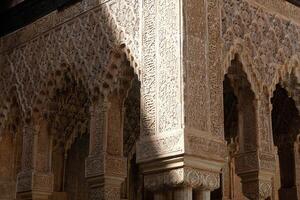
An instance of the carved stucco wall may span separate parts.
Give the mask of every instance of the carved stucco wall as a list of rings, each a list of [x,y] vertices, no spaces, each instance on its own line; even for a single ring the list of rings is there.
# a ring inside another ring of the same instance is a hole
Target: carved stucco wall
[[[143,60],[144,71],[144,82],[149,89],[145,88],[143,92],[145,100],[144,112],[150,117],[145,116],[144,123],[154,127],[155,117],[149,115],[155,115],[155,109],[166,102],[180,102],[180,95],[168,91],[177,91],[167,87],[176,87],[180,92],[180,81],[169,74],[181,74],[180,70],[169,68],[173,73],[167,73],[168,65],[173,66],[180,63],[172,53],[180,54],[179,24],[174,24],[176,16],[180,16],[179,4],[166,2],[144,1],[142,9],[140,0],[125,0],[121,1],[112,0],[108,1],[83,1],[64,10],[54,12],[26,27],[0,39],[1,65],[1,102],[1,117],[5,118],[9,109],[10,95],[16,95],[24,113],[30,111],[35,105],[39,95],[49,80],[48,75],[54,72],[64,64],[69,64],[79,80],[83,81],[88,90],[92,91],[101,78],[96,77],[107,63],[109,50],[121,43],[125,43],[135,63],[140,64],[142,59],[140,48],[146,54],[153,54],[152,60]],[[285,61],[292,62],[298,57],[296,53],[299,45],[292,41],[297,41],[298,35],[297,22],[300,22],[298,8],[282,1],[254,1],[250,7],[247,1],[238,2],[225,0],[221,2],[223,21],[222,27],[223,31],[222,36],[224,40],[223,56],[224,66],[229,67],[228,62],[234,53],[246,54],[247,49],[253,46],[252,53],[261,53],[267,59],[273,59],[270,55],[289,54],[281,56],[281,60],[270,61],[259,58],[253,60],[253,70],[245,70],[249,75],[254,87],[259,87],[263,84],[273,86],[278,81],[284,67],[280,67],[281,71],[275,65],[283,65]],[[180,127],[181,117],[175,117],[176,121],[164,120],[173,117],[164,115],[178,115],[178,103],[158,112],[160,116],[157,131],[162,132]],[[149,91],[155,88],[160,89],[160,94],[171,94],[158,96],[155,102],[147,98]],[[170,14],[168,20],[162,16],[153,16],[162,9]],[[256,46],[264,35],[269,33],[269,40],[264,42],[260,47]],[[140,22],[142,11],[145,19],[142,26],[144,33],[142,46],[141,26]],[[152,74],[155,66],[160,66],[156,77]],[[250,66],[249,57],[243,60],[245,67]],[[153,17],[161,23],[155,25],[150,21]],[[199,121],[204,130],[208,129],[206,125]],[[267,12],[271,10],[281,15],[277,15]],[[161,41],[160,35],[166,35],[165,39]],[[247,46],[241,50],[245,53],[238,52],[243,45]],[[256,6],[269,8],[267,11]],[[248,56],[254,56],[249,49]],[[168,101],[173,97],[178,99],[174,101]],[[263,28],[258,33],[254,29]],[[276,29],[284,32],[276,34]],[[264,27],[268,30],[262,33]],[[265,24],[259,24],[259,20]],[[245,44],[249,41],[251,45]],[[136,68],[138,74],[140,69]],[[154,43],[159,40],[159,44]],[[151,132],[148,128],[146,132]],[[159,80],[163,81],[160,85]]]
[[[282,8],[280,12],[276,13],[276,7],[269,5],[267,9],[258,5],[264,1],[246,1],[224,0],[222,8],[222,28],[223,50],[222,49],[224,73],[226,73],[231,62],[237,54],[242,64],[245,72],[257,99],[259,99],[258,108],[258,129],[260,136],[260,147],[263,152],[272,152],[272,141],[270,115],[271,108],[269,100],[275,89],[276,84],[280,83],[286,87],[294,97],[297,101],[298,97],[296,91],[298,90],[299,70],[300,43],[299,14],[288,12],[298,8],[290,9],[290,5],[283,2],[275,1],[276,5]],[[265,168],[275,168],[267,160],[272,158],[264,158],[261,156]]]
[[[258,95],[263,92],[264,87],[268,88],[269,96],[275,89],[275,85],[280,81],[288,81],[286,76],[292,72],[292,68],[295,68],[299,66],[299,54],[300,50],[299,35],[300,31],[299,27],[300,9],[285,2],[280,1],[249,1],[223,0],[222,19],[223,58],[225,73],[230,66],[230,61],[234,58],[235,54],[238,54],[243,64],[244,69],[248,76],[249,81],[251,82],[253,91]],[[269,8],[267,9],[259,6],[258,2]],[[299,68],[295,72],[298,76]],[[298,13],[293,12],[296,9]]]
[[[85,0],[61,11],[56,11],[17,31],[4,37],[0,38],[1,91],[1,124],[5,120],[10,109],[10,105],[12,96],[16,96],[21,107],[22,115],[30,114],[37,104],[43,104],[49,88],[58,84],[56,80],[60,73],[63,66],[68,66],[76,80],[82,83],[89,94],[97,93],[98,90],[103,88],[103,79],[105,68],[109,63],[110,57],[109,55],[110,51],[122,44],[125,44],[125,52],[128,59],[135,68],[137,74],[139,74],[138,64],[140,57],[139,43],[140,39],[140,1],[123,0],[123,1],[112,0],[108,1],[91,1]]]
[[[48,73],[53,71],[64,63],[73,64],[76,72],[84,72],[78,78],[93,78],[97,72],[107,63],[108,51],[116,45],[121,43],[125,43],[137,63],[141,61],[141,45],[140,22],[142,9],[144,12],[145,23],[142,27],[148,35],[144,42],[151,41],[151,32],[156,32],[155,27],[148,27],[147,20],[155,16],[147,15],[146,10],[152,9],[151,12],[156,12],[156,9],[163,9],[168,8],[173,10],[175,16],[180,13],[176,11],[176,4],[168,5],[163,1],[156,6],[154,1],[145,1],[141,10],[141,1],[136,0],[132,1],[128,0],[119,1],[111,0],[109,1],[83,1],[62,11],[52,13],[40,19],[32,24],[4,37],[0,38],[0,45],[2,73],[1,83],[3,99],[2,110],[6,110],[10,89],[15,89],[24,109],[33,105],[37,95],[27,95],[28,93],[37,94]],[[254,65],[257,69],[256,76],[257,81],[264,84],[276,82],[278,75],[273,76],[277,70],[275,64],[283,65],[283,62],[292,61],[284,58],[297,57],[298,43],[298,28],[297,24],[300,20],[299,8],[281,0],[271,1],[252,0],[249,6],[248,1],[235,2],[235,0],[221,1],[222,5],[224,50],[223,59],[226,63],[233,48],[238,48],[239,40],[247,42],[249,37],[251,44],[248,48],[254,45],[252,52],[261,52],[267,59],[271,59],[267,54],[273,53],[267,50],[264,43],[261,48],[255,46],[261,38],[270,34],[269,40],[264,42],[276,41],[268,48],[274,50],[275,55],[289,46],[294,47],[285,53],[281,59],[270,62],[268,73],[262,73],[266,64],[260,66]],[[180,31],[170,20],[162,20],[164,24],[159,24],[162,33],[167,33],[175,35]],[[256,35],[252,34],[250,28],[262,28]],[[165,52],[158,52],[158,56],[163,57]],[[178,41],[167,41],[168,45]],[[161,42],[161,49],[167,49]],[[35,87],[30,86],[34,80]],[[145,44],[143,48],[151,48]],[[262,34],[263,28],[268,29]],[[158,60],[163,63],[163,58]],[[234,22],[238,27],[234,28]],[[88,67],[83,68],[80,64]],[[144,60],[145,65],[149,63]],[[274,77],[271,81],[269,77]],[[254,26],[246,26],[251,24]]]
[[[182,103],[182,79],[181,74],[182,60],[180,56],[182,52],[181,45],[181,6],[180,1],[156,0],[143,0],[142,39],[142,74],[141,78],[142,82],[141,91],[141,121],[142,129],[140,137],[141,145],[137,145],[144,148],[138,148],[137,160],[149,159],[157,157],[157,156],[175,154],[183,152],[183,134],[181,129],[183,124]]]
[[[272,1],[222,0],[224,1],[206,0],[200,7],[207,6],[207,16],[200,16],[208,20],[202,27],[208,32],[206,44],[190,48],[190,52],[197,48],[207,48],[206,55],[199,55],[208,58],[195,76],[189,76],[189,82],[185,82],[182,70],[183,62],[181,55],[188,49],[182,49],[181,1],[153,0],[144,0],[142,5],[140,0],[129,0],[91,1],[85,0],[64,10],[52,13],[18,31],[0,39],[0,91],[0,115],[2,126],[10,109],[11,100],[12,96],[17,96],[23,115],[27,115],[39,104],[43,104],[53,85],[59,84],[57,78],[62,70],[70,70],[77,81],[82,83],[88,94],[95,95],[98,90],[105,90],[105,68],[109,64],[110,50],[124,43],[126,47],[125,54],[138,75],[141,71],[142,88],[141,92],[142,132],[141,139],[145,145],[139,155],[141,159],[151,156],[183,152],[183,134],[179,131],[185,122],[183,112],[190,113],[187,124],[204,131],[208,131],[219,140],[223,139],[222,96],[222,79],[235,55],[238,54],[253,90],[257,96],[263,96],[267,87],[267,96],[264,100],[269,98],[276,85],[280,80],[289,87],[295,87],[291,85],[293,72],[297,75],[298,71],[300,46],[299,41],[300,33],[299,28],[300,18],[299,9],[280,0]],[[197,79],[201,80],[205,79],[205,85],[196,93],[190,93],[198,102],[186,102],[187,107],[183,106],[183,91],[194,84]],[[263,120],[260,120],[261,131],[270,132],[270,123],[267,118],[269,101],[261,101],[260,113]],[[194,142],[196,150],[202,146],[209,151],[220,149],[220,156],[224,153],[219,143],[208,142],[199,138],[190,137]],[[270,139],[267,134],[263,135],[263,142],[270,145]],[[200,114],[195,112],[199,109],[193,109],[203,103],[200,107],[205,110]],[[207,119],[202,114],[211,113]],[[204,72],[207,76],[201,77]],[[266,146],[267,153],[270,148]]]

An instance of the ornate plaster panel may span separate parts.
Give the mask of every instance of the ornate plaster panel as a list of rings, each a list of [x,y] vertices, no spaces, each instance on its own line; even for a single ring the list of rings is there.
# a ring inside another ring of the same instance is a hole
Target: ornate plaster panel
[[[21,107],[21,111],[25,114],[30,113],[37,102],[42,100],[41,93],[46,88],[56,85],[62,69],[70,72],[77,82],[81,82],[89,93],[93,93],[93,91],[106,75],[105,68],[110,62],[111,56],[109,52],[123,43],[125,48],[124,51],[128,59],[135,68],[136,73],[139,74],[138,61],[140,57],[139,43],[140,39],[140,0],[129,1],[131,0],[89,1],[86,0],[76,4],[62,11],[56,11],[17,31],[0,39],[1,63],[0,81],[1,95],[1,106],[0,110],[2,119],[1,121],[5,120],[10,108],[11,99],[14,95],[18,100]],[[50,94],[42,94],[47,97]]]
[[[222,28],[223,50],[225,73],[230,65],[230,61],[235,57],[236,53],[243,64],[244,70],[248,74],[248,79],[251,83],[253,91],[258,95],[262,93],[264,88],[268,88],[269,96],[274,90],[276,85],[280,79],[286,81],[286,75],[291,73],[292,69],[298,66],[299,60],[300,45],[299,40],[299,34],[300,30],[298,24],[290,19],[288,20],[282,16],[266,10],[247,0],[242,1],[230,0],[224,0],[222,8]],[[295,73],[299,75],[299,66]]]

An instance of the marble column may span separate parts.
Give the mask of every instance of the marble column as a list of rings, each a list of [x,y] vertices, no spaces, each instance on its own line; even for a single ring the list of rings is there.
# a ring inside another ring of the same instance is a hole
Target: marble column
[[[191,187],[181,187],[183,188],[175,189],[174,192],[174,200],[193,200],[193,192]]]

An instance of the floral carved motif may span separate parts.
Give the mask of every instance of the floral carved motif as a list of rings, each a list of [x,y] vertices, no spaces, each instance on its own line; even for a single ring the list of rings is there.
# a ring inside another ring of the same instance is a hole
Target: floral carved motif
[[[85,88],[88,94],[97,95],[109,87],[109,90],[113,90],[120,83],[114,80],[117,75],[108,73],[112,65],[124,65],[118,61],[126,57],[128,64],[134,67],[135,73],[139,74],[138,64],[139,56],[139,36],[140,32],[139,25],[139,1],[110,1],[105,3],[101,1],[83,1],[76,4],[61,12],[53,12],[30,25],[14,33],[0,39],[1,63],[0,82],[2,91],[1,95],[2,99],[1,105],[2,123],[7,117],[11,105],[11,98],[15,97],[18,101],[20,105],[22,113],[26,114],[30,113],[42,104],[52,92],[51,88],[59,87],[61,78],[65,71],[70,71],[77,83],[81,83]],[[119,53],[110,54],[111,50],[121,45]],[[109,76],[112,76],[113,80],[108,80]],[[9,95],[13,92],[14,95]],[[115,59],[117,55],[119,58]]]
[[[263,9],[253,5],[246,0],[241,1],[231,0],[224,0],[222,8],[222,30],[224,65],[226,72],[230,62],[237,54],[243,65],[244,70],[247,74],[249,80],[255,93],[260,94],[265,86],[267,88],[270,95],[274,90],[276,84],[281,80],[286,80],[286,74],[290,74],[292,70],[299,62],[300,43],[298,42],[300,37],[299,33],[300,31],[298,24],[292,22],[270,13]]]
[[[177,169],[175,169],[162,173],[158,174],[146,175],[145,178],[145,185],[146,189],[154,191],[157,190],[162,189],[167,186],[170,187],[176,187],[184,185],[187,186],[197,189],[201,188],[202,189],[206,189],[212,191],[220,187],[220,183],[219,174],[200,170],[187,167],[183,168]]]

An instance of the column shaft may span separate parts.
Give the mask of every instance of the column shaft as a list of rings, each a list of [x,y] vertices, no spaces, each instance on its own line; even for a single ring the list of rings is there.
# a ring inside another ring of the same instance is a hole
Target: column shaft
[[[183,187],[185,188],[182,188],[175,190],[174,195],[174,200],[190,200],[194,199],[192,197],[192,188],[188,187]]]
[[[210,200],[210,191],[208,190],[197,190],[199,191],[195,192],[195,200]]]
[[[155,194],[154,195],[154,200],[166,200],[165,196],[163,192],[159,192]]]

